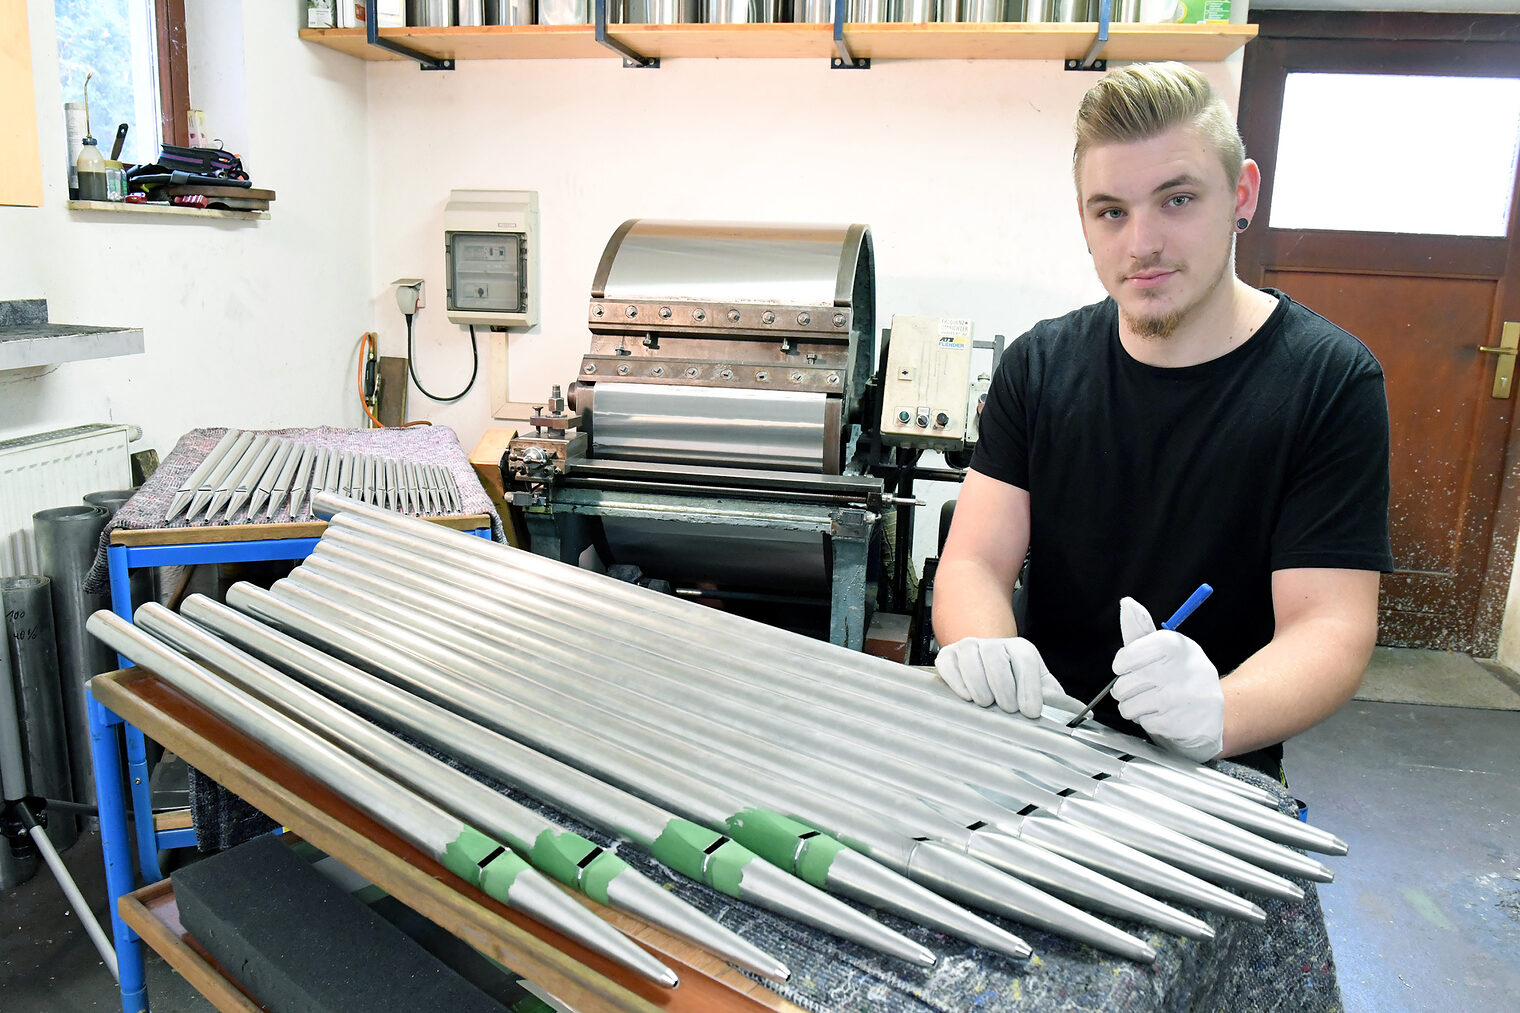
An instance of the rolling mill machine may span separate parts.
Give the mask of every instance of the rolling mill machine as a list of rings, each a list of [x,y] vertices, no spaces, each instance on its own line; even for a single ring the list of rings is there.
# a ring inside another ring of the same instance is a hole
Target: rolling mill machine
[[[669,580],[681,596],[720,599],[726,607],[796,629],[826,604],[831,642],[860,649],[865,638],[869,587],[881,607],[907,609],[906,566],[911,539],[912,478],[924,448],[963,454],[975,439],[970,322],[899,316],[882,338],[888,349],[877,369],[874,259],[870,231],[865,225],[768,225],[630,220],[612,234],[595,273],[587,319],[593,337],[572,385],[554,390],[503,459],[503,479],[525,520],[533,551],[575,564],[592,548],[604,563],[634,564],[649,577]]]

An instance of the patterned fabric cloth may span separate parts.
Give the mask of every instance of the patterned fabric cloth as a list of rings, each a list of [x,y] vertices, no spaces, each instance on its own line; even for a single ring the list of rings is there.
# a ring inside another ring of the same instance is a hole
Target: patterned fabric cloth
[[[494,539],[505,542],[504,527],[452,429],[442,426],[357,430],[324,427],[264,431],[269,435],[332,449],[402,458],[418,463],[443,466],[452,472],[467,514],[489,514]],[[113,530],[215,527],[201,516],[192,524],[182,514],[170,523],[163,518],[177,492],[226,432],[225,428],[195,429],[184,435],[150,478],[120,508],[103,532],[94,565],[85,579],[86,593],[109,592],[108,549]],[[292,521],[288,499],[268,522],[285,523]],[[246,505],[226,523],[234,524],[263,523],[249,519]]]
[[[422,749],[618,854],[635,869],[789,965],[793,973],[789,983],[762,982],[801,1008],[819,1013],[998,1013],[1002,1011],[1231,1011],[1235,1013],[1334,1011],[1342,1008],[1335,967],[1315,884],[1306,883],[1304,900],[1296,904],[1253,896],[1268,916],[1261,927],[1196,910],[1218,933],[1212,943],[1189,940],[1131,923],[1114,923],[1152,944],[1159,957],[1149,966],[1108,955],[1066,939],[988,915],[989,919],[1024,939],[1036,953],[1028,962],[1017,962],[880,912],[873,917],[932,949],[940,959],[934,968],[917,968],[723,895],[673,873],[638,849],[620,846],[612,839],[423,745]],[[248,814],[253,808],[218,787],[222,799],[237,803],[217,810],[196,808],[198,835],[224,848],[261,832]],[[1217,766],[1227,774],[1274,792],[1284,813],[1294,813],[1294,801],[1280,784],[1247,767],[1226,762]],[[214,818],[202,824],[202,811]]]

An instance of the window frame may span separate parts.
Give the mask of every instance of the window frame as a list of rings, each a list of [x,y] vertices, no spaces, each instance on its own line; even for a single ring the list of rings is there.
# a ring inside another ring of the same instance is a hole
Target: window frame
[[[157,71],[160,101],[161,127],[161,143],[184,146],[188,143],[188,111],[190,107],[184,0],[153,0]]]

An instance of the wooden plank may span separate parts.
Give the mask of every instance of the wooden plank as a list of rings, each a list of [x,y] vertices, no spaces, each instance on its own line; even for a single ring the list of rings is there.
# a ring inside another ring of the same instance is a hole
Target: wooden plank
[[[207,209],[156,203],[134,203],[122,201],[102,201],[70,200],[65,203],[70,210],[113,213],[157,215],[176,215],[198,217],[203,219],[266,220],[271,216],[267,211],[240,211],[220,209]]]
[[[319,538],[327,528],[326,521],[303,521],[290,523],[219,525],[196,527],[140,529],[118,529],[111,532],[110,544],[129,546],[153,546],[220,543],[261,540],[309,538]],[[456,530],[471,531],[492,526],[486,513],[421,518]]]
[[[193,826],[193,817],[189,808],[154,814],[154,826],[156,831],[163,831],[189,829]]]
[[[853,53],[877,59],[1071,59],[1083,57],[1096,37],[1098,25],[1090,23],[996,24],[847,24],[845,37]],[[723,25],[690,24],[686,25],[611,25],[608,34],[641,54],[666,58],[827,58],[834,53],[831,24],[769,24]],[[383,37],[400,41],[431,56],[471,59],[617,58],[595,42],[592,26],[490,26],[474,27],[380,29]],[[1242,47],[1258,33],[1255,25],[1174,25],[1128,24],[1110,26],[1110,39],[1101,57],[1118,60],[1172,59],[1193,62],[1220,61]],[[368,60],[405,59],[367,44],[362,29],[304,29],[301,38]]]
[[[764,1010],[792,1011],[796,1008],[725,965],[719,967],[698,949],[651,926],[637,929],[638,937],[682,978],[679,989],[663,989],[503,905],[463,881],[346,800],[204,710],[144,669],[133,669],[96,676],[89,687],[100,703],[219,783],[401,901],[483,953],[537,983],[573,1007],[600,1010],[748,1013]],[[597,908],[609,920],[621,917]]]
[[[0,95],[5,97],[0,106],[0,167],[0,205],[40,207],[43,201],[39,139],[36,112],[28,21],[27,0],[0,0]]]
[[[118,910],[124,920],[189,983],[223,1013],[267,1013],[266,1008],[253,1000],[184,930],[180,920],[170,881],[166,879],[119,898]]]

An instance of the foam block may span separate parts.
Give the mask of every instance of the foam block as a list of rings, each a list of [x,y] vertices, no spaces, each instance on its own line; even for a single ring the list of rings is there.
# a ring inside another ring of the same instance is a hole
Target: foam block
[[[182,925],[232,976],[273,1013],[366,1013],[386,1009],[445,1009],[453,1013],[502,1013],[503,1007],[476,989],[390,923],[320,873],[274,836],[263,836],[171,874]]]

